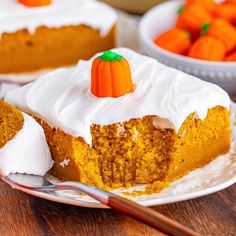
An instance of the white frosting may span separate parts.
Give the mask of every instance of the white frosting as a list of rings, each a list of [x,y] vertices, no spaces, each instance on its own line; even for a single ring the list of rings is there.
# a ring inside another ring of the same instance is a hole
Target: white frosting
[[[169,120],[177,132],[185,120],[191,113],[196,112],[199,118],[203,120],[207,116],[208,109],[219,105],[229,109],[230,101],[228,94],[218,86],[201,80],[187,74],[165,66],[153,59],[145,56],[140,55],[128,49],[122,48],[113,50],[122,55],[129,61],[132,73],[133,81],[137,86],[134,92],[118,98],[97,98],[90,93],[90,78],[91,64],[94,58],[88,61],[80,61],[78,65],[74,68],[68,69],[59,69],[41,77],[37,80],[25,86],[16,89],[8,93],[5,100],[27,112],[35,114],[47,122],[52,126],[58,128],[71,135],[83,137],[86,142],[91,145],[92,139],[90,132],[90,128],[91,124],[108,125],[114,123],[127,121],[132,118],[141,118],[147,115],[155,115]]]
[[[20,4],[15,0],[0,0],[0,35],[3,33],[13,33],[21,29],[26,29],[32,33],[40,26],[54,27],[58,27],[72,25],[78,25],[83,24],[99,30],[102,35],[106,35],[114,24],[116,20],[116,13],[112,8],[105,4],[98,2],[94,0],[53,0],[53,3],[51,5],[39,7],[27,7],[22,4]]]
[[[24,123],[22,129],[15,135],[16,136],[0,149],[0,176],[6,176],[12,173],[24,173],[38,175],[45,175],[49,169],[53,166],[53,162],[51,158],[50,152],[45,137],[44,132],[41,126],[31,117],[23,113],[24,119]]]

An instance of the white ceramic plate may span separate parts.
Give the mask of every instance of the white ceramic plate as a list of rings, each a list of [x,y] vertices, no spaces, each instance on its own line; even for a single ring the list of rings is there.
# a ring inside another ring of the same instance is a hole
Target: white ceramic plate
[[[236,104],[232,103],[231,112],[231,148],[229,153],[221,156],[216,159],[204,167],[191,172],[187,175],[171,184],[170,186],[159,193],[147,195],[143,195],[136,197],[127,197],[145,206],[151,206],[172,203],[195,198],[213,193],[226,188],[235,183],[236,183]],[[17,186],[11,186],[14,188],[31,195],[52,201],[78,206],[94,208],[105,208],[107,207],[87,196],[81,195],[74,191],[67,191],[65,190],[54,193],[44,193],[33,191]],[[132,192],[132,190],[142,190],[146,187],[144,186],[136,186],[128,189],[118,189],[113,192],[122,195],[122,191],[126,191]],[[47,177],[49,181],[54,182],[58,181],[55,177],[48,175]],[[9,184],[4,178],[3,180]]]

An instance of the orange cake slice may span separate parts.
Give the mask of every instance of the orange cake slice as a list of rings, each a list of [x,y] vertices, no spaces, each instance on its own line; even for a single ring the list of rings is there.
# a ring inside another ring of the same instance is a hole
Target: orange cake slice
[[[32,117],[20,111],[2,100],[0,100],[0,176],[6,176],[12,173],[25,173],[39,175],[44,175],[49,170],[50,170],[53,164],[50,153],[49,148],[46,142],[45,136],[42,128]]]
[[[163,65],[153,59],[136,53],[128,49],[120,48],[97,55],[88,61],[81,61],[74,69],[61,69],[41,77],[36,81],[10,92],[5,100],[34,116],[44,129],[46,136],[55,164],[53,168],[53,174],[64,180],[77,180],[88,184],[106,188],[126,187],[138,184],[149,184],[162,180],[163,186],[195,169],[203,166],[220,155],[228,152],[230,145],[230,120],[229,113],[230,99],[226,92],[219,87]]]
[[[8,1],[4,0],[0,0],[0,74],[28,72],[51,68],[76,64],[79,59],[88,59],[96,53],[102,51],[115,47],[115,36],[116,14],[114,10],[105,4],[91,0],[54,0],[50,5],[37,7],[29,7],[22,4],[15,0]]]
[[[18,110],[12,106],[6,103],[2,100],[0,100],[0,148],[1,148],[8,143],[7,142],[14,138],[14,137],[18,132],[18,131],[22,129],[24,121],[24,119],[22,113]]]

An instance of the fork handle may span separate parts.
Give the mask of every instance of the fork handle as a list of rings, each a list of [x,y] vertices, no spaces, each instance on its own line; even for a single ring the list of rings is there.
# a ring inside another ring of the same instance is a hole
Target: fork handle
[[[118,196],[113,196],[109,197],[107,205],[114,209],[116,209],[119,211],[129,215],[145,223],[170,235],[177,236],[200,236],[199,234],[188,228],[175,221],[174,221],[167,217],[155,211],[150,208],[144,207],[132,201],[122,197]]]
[[[69,181],[70,182],[65,182],[54,185],[57,189],[71,189],[78,190],[89,195],[91,197],[112,208],[124,213],[145,223],[170,235],[177,236],[199,236],[199,234],[190,229],[171,219],[155,211],[150,208],[145,207],[139,204],[110,192],[101,189],[96,187],[92,187],[82,183]]]
[[[63,182],[52,185],[42,177],[39,178],[35,176],[33,177],[40,181],[41,185],[37,186],[28,186],[21,183],[16,182],[14,178],[13,179],[8,176],[3,178],[15,189],[20,189],[23,187],[35,191],[53,191],[67,189],[76,190],[85,193],[91,197],[106,205],[110,206],[112,208],[124,213],[145,223],[170,235],[177,236],[196,236],[200,235],[193,231],[161,214],[156,212],[153,210],[140,205],[132,201],[119,196],[113,193],[103,190],[99,188],[86,185],[79,182],[75,182],[71,181]],[[18,178],[22,180],[22,176],[24,175],[19,174]],[[30,174],[25,176],[30,177]]]

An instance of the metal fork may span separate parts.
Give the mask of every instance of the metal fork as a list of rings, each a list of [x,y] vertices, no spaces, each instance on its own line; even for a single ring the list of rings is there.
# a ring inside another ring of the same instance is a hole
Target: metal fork
[[[32,175],[22,174],[12,174],[6,177],[2,177],[14,188],[17,188],[17,186],[23,187],[33,191],[50,192],[61,190],[75,190],[86,194],[104,204],[110,207],[128,215],[141,221],[149,225],[170,235],[179,236],[195,236],[199,235],[199,234],[175,221],[149,208],[143,206],[132,201],[122,197],[110,192],[103,190],[99,188],[86,185],[79,182],[73,182],[71,181],[58,183],[56,184],[51,184],[45,177]]]

